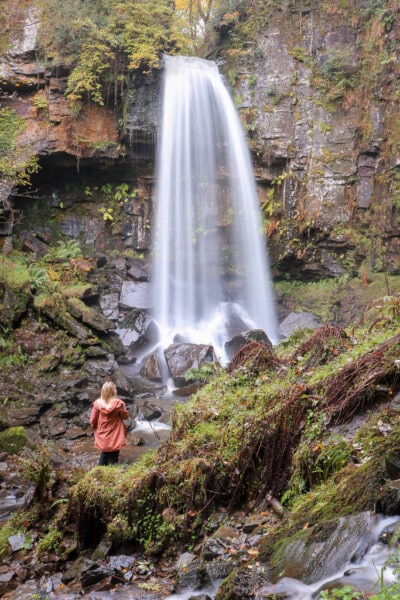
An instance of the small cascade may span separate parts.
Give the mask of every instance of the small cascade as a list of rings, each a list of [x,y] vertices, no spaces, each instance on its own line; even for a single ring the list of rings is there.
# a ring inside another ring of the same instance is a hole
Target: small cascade
[[[277,328],[265,240],[263,235],[258,199],[248,150],[238,115],[215,63],[197,58],[166,56],[160,145],[158,153],[156,219],[154,246],[154,317],[160,328],[162,348],[168,346],[177,334],[180,340],[213,345],[219,355],[223,354],[223,343],[238,333],[253,328],[263,329],[272,341],[277,340]]]

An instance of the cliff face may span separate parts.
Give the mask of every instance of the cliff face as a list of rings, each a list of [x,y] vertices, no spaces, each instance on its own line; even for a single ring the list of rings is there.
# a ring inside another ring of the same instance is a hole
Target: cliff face
[[[339,6],[317,0],[288,2],[268,2],[257,14],[243,13],[221,36],[220,45],[214,54],[231,87],[246,131],[253,156],[275,277],[291,276],[311,281],[325,276],[336,277],[348,273],[364,277],[371,269],[398,272],[400,265],[399,253],[400,225],[399,221],[400,175],[399,68],[400,10],[395,0],[372,3],[366,0],[342,1]],[[28,1],[14,14],[14,25],[0,61],[1,106],[15,110],[27,122],[18,144],[39,156],[41,169],[34,183],[47,191],[47,198],[63,195],[66,186],[77,185],[77,194],[82,196],[82,187],[106,181],[126,181],[136,189],[131,216],[141,250],[148,248],[150,241],[152,188],[160,86],[159,71],[132,84],[122,125],[112,107],[88,105],[77,115],[71,114],[64,95],[69,67],[60,64],[44,65],[35,59],[36,39],[40,18],[33,2]],[[3,196],[9,194],[9,186],[3,185]],[[79,167],[71,177],[71,167]]]
[[[224,68],[234,90],[253,154],[270,236],[274,264],[278,275],[288,271],[305,279],[323,275],[332,276],[383,267],[394,273],[399,269],[399,246],[400,134],[399,115],[400,10],[397,2],[369,2],[358,0],[351,2],[276,2],[250,23],[235,26],[238,35],[246,27],[247,44],[237,43],[235,48],[227,35]]]

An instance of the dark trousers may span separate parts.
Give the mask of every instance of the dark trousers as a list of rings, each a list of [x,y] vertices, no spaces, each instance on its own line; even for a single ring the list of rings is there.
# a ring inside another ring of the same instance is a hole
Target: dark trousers
[[[119,450],[115,451],[109,452],[102,451],[100,455],[98,465],[101,466],[105,466],[118,464],[119,454]]]

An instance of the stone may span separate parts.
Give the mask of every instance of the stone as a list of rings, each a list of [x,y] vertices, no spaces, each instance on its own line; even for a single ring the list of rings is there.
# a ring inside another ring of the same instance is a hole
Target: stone
[[[287,540],[286,546],[282,550],[276,562],[272,559],[273,569],[273,579],[284,576],[298,579],[307,584],[329,577],[340,571],[343,566],[352,560],[361,559],[369,545],[374,517],[368,511],[354,515],[330,520],[304,531]],[[261,544],[260,549],[260,560],[262,560],[263,549]]]
[[[224,347],[228,360],[232,359],[232,358],[236,353],[239,349],[251,341],[257,341],[263,343],[270,348],[272,348],[272,344],[267,335],[263,330],[259,329],[245,331],[233,337],[232,339],[225,343]]]
[[[109,557],[109,563],[108,561],[109,568],[115,570],[122,571],[126,569],[131,570],[136,560],[135,556],[119,555],[113,555]]]
[[[24,548],[24,546],[26,542],[26,535],[24,534],[15,534],[17,535],[10,536],[8,539],[11,549],[12,552],[16,552]]]
[[[183,567],[178,571],[175,586],[175,592],[179,593],[186,589],[199,590],[209,583],[211,582],[204,565],[199,558],[194,558]]]
[[[254,531],[259,526],[264,524],[268,521],[267,517],[260,514],[255,514],[246,518],[243,524],[243,532],[246,533],[250,533]]]
[[[149,279],[147,272],[143,269],[137,265],[133,265],[127,272],[135,281],[148,281]]]
[[[120,307],[125,308],[131,308],[150,309],[152,306],[152,300],[150,296],[150,287],[148,282],[138,282],[124,281],[122,285],[119,303]]]
[[[66,304],[68,309],[74,317],[80,319],[84,323],[97,331],[104,333],[108,332],[110,330],[115,328],[114,322],[104,316],[98,309],[88,306],[78,298],[66,299]]]
[[[320,324],[315,316],[311,313],[303,311],[302,312],[296,313],[292,312],[280,323],[278,328],[279,334],[285,337],[289,337],[294,331],[302,329],[313,329],[317,328]]]
[[[113,293],[101,295],[99,302],[101,309],[105,317],[111,320],[117,320],[119,317],[119,295],[117,292],[113,292]]]
[[[153,352],[144,359],[142,367],[140,371],[140,375],[152,381],[161,382],[162,380],[162,374],[159,359],[158,353]]]
[[[80,580],[83,589],[90,588],[98,584],[102,584],[95,589],[109,590],[113,583],[113,578],[114,572],[110,569],[106,567],[102,566],[94,566],[89,569],[82,572]]]
[[[170,373],[175,385],[181,387],[186,384],[185,374],[190,369],[199,369],[202,365],[216,360],[213,347],[209,345],[201,344],[179,343],[170,345],[164,352],[165,359]]]

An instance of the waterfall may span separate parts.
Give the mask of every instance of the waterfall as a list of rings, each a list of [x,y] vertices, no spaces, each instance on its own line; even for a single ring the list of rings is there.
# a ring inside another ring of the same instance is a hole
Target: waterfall
[[[277,328],[270,282],[269,268],[258,200],[249,153],[238,115],[216,65],[212,62],[197,58],[166,56],[160,139],[157,161],[157,182],[153,290],[154,317],[161,331],[161,343],[165,348],[178,333],[179,339],[199,343],[210,343],[222,354],[224,342],[239,332],[254,328],[264,329],[271,341],[277,341]]]

